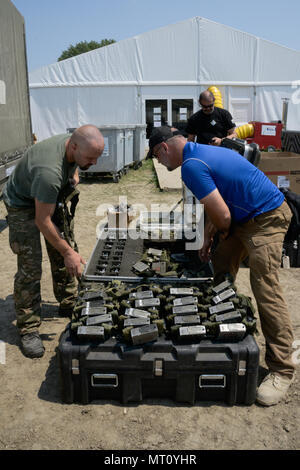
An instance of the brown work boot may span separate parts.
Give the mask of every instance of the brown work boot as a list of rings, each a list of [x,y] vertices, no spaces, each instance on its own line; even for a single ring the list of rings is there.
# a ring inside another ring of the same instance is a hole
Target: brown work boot
[[[39,335],[38,331],[33,331],[21,336],[21,349],[23,353],[26,357],[33,358],[38,358],[43,356],[45,351],[42,341]]]
[[[259,404],[266,406],[276,405],[278,403],[285,397],[290,386],[294,380],[294,375],[291,379],[287,377],[271,372],[265,378],[261,384],[257,391],[256,400]]]

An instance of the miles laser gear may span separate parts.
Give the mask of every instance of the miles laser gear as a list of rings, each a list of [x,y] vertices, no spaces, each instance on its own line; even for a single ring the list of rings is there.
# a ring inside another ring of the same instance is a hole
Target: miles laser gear
[[[255,166],[259,165],[261,155],[260,154],[259,145],[255,143],[248,144],[247,141],[237,138],[228,139],[230,138],[223,138],[220,146],[228,148],[237,152],[244,157],[251,163]]]

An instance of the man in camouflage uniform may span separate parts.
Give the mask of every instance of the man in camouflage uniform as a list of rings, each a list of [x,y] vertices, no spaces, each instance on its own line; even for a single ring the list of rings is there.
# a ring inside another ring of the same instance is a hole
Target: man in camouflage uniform
[[[74,197],[78,197],[78,191],[74,188],[79,181],[78,168],[85,170],[96,163],[104,148],[104,138],[95,126],[88,125],[78,128],[72,135],[66,134],[52,137],[29,148],[9,179],[3,191],[3,198],[8,212],[9,238],[11,249],[17,256],[18,270],[15,276],[14,297],[18,328],[21,338],[21,349],[26,357],[41,357],[44,353],[44,346],[39,336],[38,329],[41,323],[41,302],[40,283],[42,271],[42,256],[40,232],[44,235],[52,273],[54,293],[60,305],[59,312],[61,316],[70,315],[75,302],[76,292],[76,280],[81,274],[81,264],[86,263],[78,252],[73,232],[73,217],[75,204],[71,205],[71,214],[66,204]]]

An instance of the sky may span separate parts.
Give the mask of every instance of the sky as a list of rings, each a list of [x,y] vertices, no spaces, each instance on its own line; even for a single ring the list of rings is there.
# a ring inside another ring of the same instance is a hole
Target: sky
[[[300,51],[300,36],[299,32],[300,14],[300,0],[248,0],[175,0],[50,0],[11,0],[14,5],[23,16],[25,21],[28,67],[29,72],[46,65],[54,63],[65,49],[81,41],[100,41],[104,39],[114,39],[118,41],[138,35],[142,33],[198,16],[217,22],[291,48]]]

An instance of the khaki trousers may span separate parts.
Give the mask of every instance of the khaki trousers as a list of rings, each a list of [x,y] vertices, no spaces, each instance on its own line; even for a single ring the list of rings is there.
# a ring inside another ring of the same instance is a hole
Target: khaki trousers
[[[290,316],[285,302],[279,280],[279,269],[281,265],[282,249],[283,240],[291,219],[292,214],[285,200],[279,208],[260,215],[243,224],[235,224],[231,234],[226,240],[220,241],[212,257],[214,272],[214,278],[216,283],[222,282],[224,274],[229,273],[235,278],[242,260],[249,256],[250,279],[251,287],[257,303],[261,324],[262,331],[266,342],[266,353],[265,360],[269,370],[291,378],[296,367],[291,360],[293,336]]]

